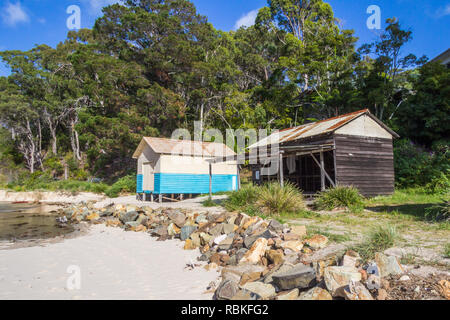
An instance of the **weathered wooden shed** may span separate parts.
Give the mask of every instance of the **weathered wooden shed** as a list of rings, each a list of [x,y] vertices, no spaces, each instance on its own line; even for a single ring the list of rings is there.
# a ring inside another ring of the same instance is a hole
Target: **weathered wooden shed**
[[[153,201],[153,195],[158,195],[160,201],[163,195],[184,197],[183,195],[201,194],[237,190],[238,186],[238,167],[236,161],[229,161],[212,165],[205,160],[215,157],[224,157],[236,155],[233,151],[224,144],[197,141],[144,137],[132,157],[137,160],[137,195],[149,195]]]
[[[306,193],[315,193],[328,187],[339,185],[357,187],[363,195],[369,197],[394,193],[394,170],[393,139],[400,137],[366,109],[332,118],[279,131],[265,138],[250,146],[250,150],[256,148],[271,148],[274,144],[278,144],[279,152],[276,158],[281,159],[278,172],[274,175],[264,175],[262,168],[266,165],[262,163],[252,166],[254,184],[259,184],[265,181],[278,179],[282,181],[289,181],[293,183]]]

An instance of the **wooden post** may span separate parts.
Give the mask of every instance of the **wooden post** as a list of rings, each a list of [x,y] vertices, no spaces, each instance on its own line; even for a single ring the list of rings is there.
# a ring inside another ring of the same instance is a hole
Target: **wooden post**
[[[180,194],[180,200],[182,201],[184,197],[184,195],[182,194]]]
[[[334,181],[333,181],[323,167],[320,163],[316,158],[312,152],[310,154],[315,163],[317,164],[325,176],[330,182],[330,183],[334,188],[336,185]]]
[[[326,187],[325,188],[325,184],[324,163],[324,155],[322,150],[320,153],[320,157],[321,171],[320,169],[321,175],[321,190],[324,191]]]
[[[281,187],[284,187],[284,181],[283,164],[283,154],[281,151],[279,154],[279,171],[280,183]]]
[[[151,193],[150,197],[151,199],[152,204],[154,201],[154,197],[153,193]]]
[[[212,164],[210,161],[209,166],[209,197],[211,201],[212,198]]]
[[[237,168],[237,189],[240,190],[241,188],[240,170],[240,166],[238,163]]]
[[[163,198],[162,200],[163,197],[162,194],[159,194],[159,203],[162,203]]]

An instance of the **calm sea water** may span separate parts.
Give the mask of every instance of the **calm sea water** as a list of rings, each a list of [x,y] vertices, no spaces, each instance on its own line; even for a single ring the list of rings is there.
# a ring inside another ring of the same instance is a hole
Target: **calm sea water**
[[[66,234],[73,231],[73,227],[69,225],[60,228],[56,222],[56,216],[42,211],[46,209],[41,206],[33,204],[16,204],[0,202],[0,240],[6,241],[41,239],[47,239]]]

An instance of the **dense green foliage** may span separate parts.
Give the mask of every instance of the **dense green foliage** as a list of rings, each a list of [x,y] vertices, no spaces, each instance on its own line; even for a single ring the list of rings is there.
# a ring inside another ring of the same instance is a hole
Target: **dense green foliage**
[[[12,70],[10,77],[0,77],[0,182],[26,186],[35,184],[34,179],[18,172],[27,170],[32,174],[42,175],[43,185],[50,178],[84,181],[92,177],[103,178],[109,185],[135,171],[135,161],[130,157],[143,136],[169,136],[178,128],[192,129],[195,121],[199,121],[202,132],[210,127],[220,130],[258,128],[279,129],[366,108],[400,133],[402,137],[422,146],[425,153],[416,153],[418,159],[409,159],[402,154],[415,153],[400,142],[396,148],[398,177],[398,185],[427,185],[431,188],[443,189],[448,182],[448,155],[436,150],[437,145],[446,145],[449,134],[449,71],[438,64],[423,64],[426,59],[400,53],[412,37],[411,31],[405,30],[396,19],[388,19],[386,30],[377,41],[356,49],[354,32],[340,27],[329,4],[321,0],[271,0],[259,12],[254,26],[228,32],[217,30],[186,0],[127,0],[104,8],[93,28],[69,32],[67,39],[54,48],[41,44],[28,51],[15,50],[0,52],[0,57]],[[132,178],[125,178],[113,190],[130,189]],[[431,164],[433,168],[423,179],[418,172]],[[440,155],[428,157],[424,154],[431,150]]]
[[[316,200],[315,204],[319,210],[332,210],[338,208],[346,208],[352,211],[359,211],[363,209],[364,203],[364,199],[356,188],[352,187],[337,186],[337,187],[328,189],[324,191],[320,192]]]
[[[282,187],[277,183],[269,183],[262,186],[258,186],[248,185],[230,194],[224,205],[228,210],[245,212],[249,214],[261,214],[270,216],[283,214],[296,213],[304,210],[306,206],[301,192],[296,187],[289,183]]]

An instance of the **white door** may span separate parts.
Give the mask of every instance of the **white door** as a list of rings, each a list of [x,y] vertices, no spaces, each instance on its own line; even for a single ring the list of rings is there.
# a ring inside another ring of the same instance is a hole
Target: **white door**
[[[144,163],[143,166],[143,191],[154,191],[154,170],[152,165],[150,164],[152,163]]]

